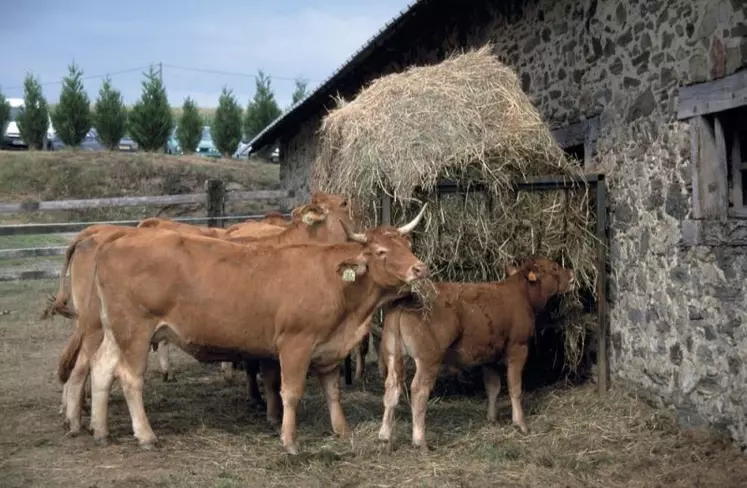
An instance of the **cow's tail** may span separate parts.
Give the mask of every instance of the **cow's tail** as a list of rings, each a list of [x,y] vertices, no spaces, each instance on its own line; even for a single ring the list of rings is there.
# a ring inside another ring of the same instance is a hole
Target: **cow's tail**
[[[65,288],[65,280],[70,263],[79,243],[91,236],[91,233],[83,231],[78,234],[69,245],[66,251],[59,279],[59,285],[57,295],[49,297],[49,303],[42,313],[40,318],[44,320],[56,314],[58,314],[66,318],[72,319],[76,317],[76,311],[69,306],[70,302],[70,290]]]
[[[386,379],[388,372],[387,362],[390,355],[394,355],[394,364],[399,373],[398,375],[401,382],[404,369],[404,358],[402,352],[403,346],[401,332],[401,318],[404,310],[394,305],[385,312],[384,321],[379,348],[379,371],[381,379]]]
[[[63,350],[58,363],[57,374],[58,378],[61,383],[66,383],[74,367],[83,342],[84,334],[84,328],[79,325],[81,324],[76,324],[73,334],[68,340]]]

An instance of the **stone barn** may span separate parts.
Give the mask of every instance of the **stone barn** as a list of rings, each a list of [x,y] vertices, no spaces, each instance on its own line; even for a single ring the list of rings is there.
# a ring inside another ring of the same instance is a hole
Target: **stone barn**
[[[320,120],[334,104],[333,96],[353,97],[368,81],[410,66],[437,63],[454,51],[493,42],[495,56],[516,71],[523,88],[540,111],[561,147],[578,158],[586,171],[605,173],[609,188],[611,285],[609,292],[609,356],[612,383],[629,388],[663,406],[674,408],[683,426],[709,426],[728,431],[737,443],[747,445],[747,164],[747,22],[747,4],[742,0],[463,0],[417,0],[383,28],[315,91],[270,125],[251,142],[254,149],[279,144],[282,182],[300,202],[310,195],[310,168],[317,154]]]

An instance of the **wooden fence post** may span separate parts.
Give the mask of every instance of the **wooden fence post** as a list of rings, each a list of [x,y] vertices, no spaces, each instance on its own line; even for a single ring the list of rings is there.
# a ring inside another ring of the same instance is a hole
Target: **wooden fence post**
[[[214,179],[210,179],[205,182],[207,203],[207,216],[209,219],[207,225],[209,227],[223,227],[224,223],[223,219],[217,219],[224,216],[225,210],[225,186],[221,180]]]

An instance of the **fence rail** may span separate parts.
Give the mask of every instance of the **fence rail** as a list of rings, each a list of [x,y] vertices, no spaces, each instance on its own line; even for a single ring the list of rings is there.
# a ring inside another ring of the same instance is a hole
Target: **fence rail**
[[[165,205],[178,205],[200,203],[206,203],[206,199],[209,198],[209,192],[204,193],[152,196],[119,197],[90,199],[39,201],[29,201],[18,203],[0,203],[0,213],[22,213],[44,211],[75,210],[114,207],[148,206]],[[288,197],[289,193],[284,190],[263,190],[259,191],[244,191],[224,192],[225,201],[246,201],[268,199],[280,199]]]
[[[284,200],[293,194],[284,190],[238,191],[227,192],[221,180],[206,180],[204,193],[173,195],[106,198],[46,201],[28,201],[20,203],[0,203],[0,214],[71,210],[116,207],[178,205],[201,203],[207,205],[207,215],[203,217],[178,217],[171,219],[180,222],[211,227],[223,227],[225,223],[231,223],[249,220],[261,220],[265,216],[261,214],[241,215],[225,215],[225,205],[227,201]],[[69,233],[78,232],[92,225],[107,224],[136,227],[142,220],[119,220],[113,221],[38,223],[0,225],[0,236],[8,236]],[[0,249],[0,265],[4,260],[52,257],[64,255],[67,246],[49,246],[47,247]],[[28,270],[3,272],[0,266],[0,281],[11,281],[39,279],[59,278],[59,270]],[[286,217],[290,217],[283,202],[278,210]]]

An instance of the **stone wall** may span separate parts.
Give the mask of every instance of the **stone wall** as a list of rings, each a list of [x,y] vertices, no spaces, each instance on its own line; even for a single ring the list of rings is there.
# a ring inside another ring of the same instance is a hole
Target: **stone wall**
[[[397,44],[402,53],[380,72],[397,71],[408,65],[436,62],[452,48],[494,42],[497,57],[516,70],[524,89],[538,106],[551,128],[559,128],[599,114],[598,156],[592,169],[606,172],[610,183],[613,284],[611,316],[611,365],[614,381],[629,385],[661,403],[675,406],[686,424],[708,423],[726,428],[739,443],[747,445],[747,291],[747,243],[737,241],[717,246],[687,238],[698,224],[688,220],[691,208],[691,171],[688,123],[674,123],[678,87],[721,77],[747,65],[747,4],[740,0],[543,0],[527,2],[520,14],[509,17],[490,11],[492,2],[470,2],[475,8],[471,14],[463,5],[458,17],[410,44]],[[308,168],[316,149],[314,131],[319,121],[311,121],[289,141],[283,180],[292,188],[308,188]]]

